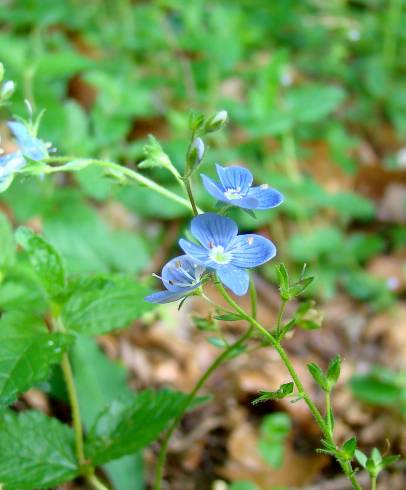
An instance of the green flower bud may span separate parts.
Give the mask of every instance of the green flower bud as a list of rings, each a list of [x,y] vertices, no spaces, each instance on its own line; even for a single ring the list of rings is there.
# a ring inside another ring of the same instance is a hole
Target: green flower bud
[[[205,124],[204,128],[207,133],[218,131],[224,127],[226,123],[228,118],[228,114],[226,110],[221,110],[214,115],[209,118],[208,119]]]
[[[191,174],[200,163],[203,158],[205,149],[203,140],[199,136],[193,140],[193,141],[189,147],[187,154],[187,173]]]

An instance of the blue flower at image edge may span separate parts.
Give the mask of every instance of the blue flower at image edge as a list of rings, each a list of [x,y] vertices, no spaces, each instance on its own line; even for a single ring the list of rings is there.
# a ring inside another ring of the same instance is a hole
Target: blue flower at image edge
[[[176,301],[183,298],[198,288],[201,284],[202,277],[205,271],[205,267],[201,263],[186,255],[182,255],[171,260],[162,268],[162,274],[160,278],[167,290],[155,293],[150,295],[145,298],[147,302],[162,304]]]
[[[209,193],[218,200],[226,203],[232,205],[247,209],[264,210],[274,208],[283,202],[283,195],[276,190],[271,188],[266,184],[261,185],[256,187],[252,187],[253,179],[252,173],[248,170],[242,167],[236,166],[226,167],[216,164],[217,172],[220,182],[216,182],[204,174],[201,174],[204,186]]]
[[[19,149],[12,153],[0,156],[0,189],[4,190],[12,179],[12,175],[25,166],[27,158],[31,160],[38,161],[48,157],[48,152],[45,143],[37,138],[33,137],[29,132],[27,128],[24,124],[17,122],[9,122],[8,125],[16,139]]]
[[[201,245],[197,245],[181,238],[179,243],[184,252],[196,261],[210,269],[214,269],[220,281],[237,295],[243,295],[247,292],[249,285],[249,275],[247,269],[259,266],[268,261],[276,255],[276,248],[270,240],[260,235],[252,234],[238,235],[238,226],[232,219],[212,213],[206,213],[196,216],[191,223],[191,232]]]

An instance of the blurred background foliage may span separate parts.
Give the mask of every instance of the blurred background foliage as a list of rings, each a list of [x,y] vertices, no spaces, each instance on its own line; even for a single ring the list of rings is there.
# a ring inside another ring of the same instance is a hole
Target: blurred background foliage
[[[326,301],[343,291],[375,311],[392,307],[405,292],[406,204],[406,10],[405,0],[222,0],[90,1],[62,0],[0,0],[0,58],[17,87],[12,106],[1,108],[1,120],[26,115],[25,99],[29,101],[36,114],[45,108],[39,136],[53,143],[60,154],[108,159],[135,167],[144,159],[143,149],[149,134],[154,134],[175,165],[182,170],[188,139],[188,122],[190,110],[207,114],[226,108],[231,120],[226,130],[209,138],[209,149],[201,171],[214,176],[214,163],[244,164],[253,171],[258,182],[267,183],[285,193],[285,204],[254,219],[238,210],[232,212],[242,228],[268,234],[278,245],[278,258],[299,271],[305,261],[316,278],[311,293]],[[27,223],[43,232],[65,257],[71,273],[129,272],[145,278],[173,253],[176,239],[190,219],[186,210],[140,187],[121,187],[92,167],[74,175],[59,175],[54,178],[19,180],[0,199],[1,204],[15,224]],[[354,377],[351,386],[364,402],[393,407],[404,413],[404,374],[388,371]],[[25,290],[20,280],[12,277],[0,286],[0,307],[4,310],[21,301],[40,311],[41,305],[23,258],[18,273],[27,283]],[[170,189],[180,192],[168,173],[155,168],[142,170]],[[195,191],[203,207],[213,208],[215,203],[203,191],[197,178]],[[262,270],[267,279],[274,281],[273,263]],[[5,125],[0,129],[6,144],[8,136]]]

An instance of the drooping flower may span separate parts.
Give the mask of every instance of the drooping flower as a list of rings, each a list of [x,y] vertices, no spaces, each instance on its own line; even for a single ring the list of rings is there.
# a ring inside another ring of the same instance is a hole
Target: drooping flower
[[[15,137],[17,141],[18,146],[23,156],[31,160],[39,161],[49,156],[47,146],[43,141],[35,137],[31,134],[26,126],[22,123],[14,121],[8,122],[8,126],[12,132]]]
[[[195,244],[183,239],[179,241],[180,246],[186,254],[209,269],[214,269],[220,281],[237,295],[243,295],[247,292],[249,284],[249,275],[247,269],[262,265],[276,255],[276,248],[270,240],[260,235],[252,234],[238,235],[238,226],[232,219],[212,213],[207,213],[196,216],[191,223],[191,232],[201,245]]]
[[[252,172],[242,167],[236,166],[226,167],[216,164],[217,172],[220,182],[216,182],[204,174],[201,174],[204,186],[209,193],[218,200],[228,204],[251,210],[264,210],[274,208],[283,202],[283,197],[281,193],[265,184],[252,188],[253,178]]]
[[[202,277],[205,271],[205,267],[201,263],[186,255],[182,255],[171,260],[163,267],[162,274],[160,278],[167,290],[151,294],[144,299],[148,302],[162,304],[176,301],[185,297],[197,289],[202,284]]]

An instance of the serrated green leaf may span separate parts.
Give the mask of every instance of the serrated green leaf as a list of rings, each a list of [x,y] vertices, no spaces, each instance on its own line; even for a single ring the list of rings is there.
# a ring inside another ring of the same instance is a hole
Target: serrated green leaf
[[[0,415],[0,481],[4,486],[4,490],[34,490],[51,488],[76,477],[79,473],[74,450],[74,442],[73,431],[67,426],[55,419],[51,418],[40,412],[30,411],[17,414],[11,411],[6,411]]]
[[[117,275],[103,275],[89,278],[79,278],[71,281],[68,288],[67,299],[62,309],[62,315],[65,327],[69,330],[89,335],[97,335],[127,326],[133,321],[154,307],[143,299],[148,293],[146,288],[129,277]]]
[[[34,233],[31,229],[24,227],[17,228],[16,237],[17,242],[27,251],[30,262],[38,277],[44,289],[51,299],[55,299],[64,293],[66,282],[64,265],[61,257],[57,251],[42,237]]]
[[[6,313],[0,320],[0,405],[11,404],[19,394],[27,390],[37,383],[46,379],[49,374],[51,366],[60,361],[63,353],[71,343],[72,338],[66,334],[58,333],[50,333],[42,322],[26,313],[20,312]]]
[[[14,240],[12,229],[6,217],[3,213],[0,213],[0,242],[1,246],[0,253],[0,273],[13,265],[15,261],[16,247]]]
[[[145,390],[134,397],[133,401],[125,400],[117,400],[111,403],[108,408],[102,411],[89,433],[86,444],[86,456],[96,464],[103,464],[109,461],[114,460],[128,454],[132,454],[145,447],[158,438],[160,434],[177,415],[182,412],[186,397],[183,393],[166,390],[155,392],[151,390]]]

